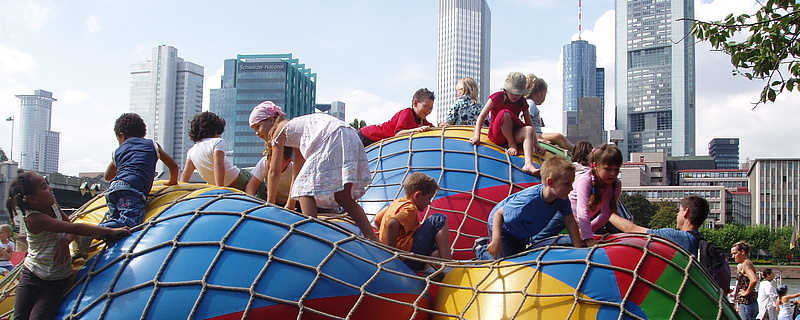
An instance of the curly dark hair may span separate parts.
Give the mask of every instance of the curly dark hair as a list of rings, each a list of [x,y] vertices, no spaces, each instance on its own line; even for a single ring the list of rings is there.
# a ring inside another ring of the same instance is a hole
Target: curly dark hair
[[[224,132],[226,123],[224,119],[212,112],[206,111],[195,115],[195,116],[190,123],[190,127],[189,134],[190,138],[194,143],[208,137],[213,137]]]
[[[114,128],[114,133],[117,135],[122,134],[126,137],[144,137],[146,134],[146,125],[142,118],[138,114],[134,113],[124,113],[116,120]]]

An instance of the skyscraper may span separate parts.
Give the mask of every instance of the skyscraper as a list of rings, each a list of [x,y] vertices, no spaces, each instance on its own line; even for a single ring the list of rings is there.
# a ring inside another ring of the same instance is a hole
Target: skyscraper
[[[438,24],[437,85],[435,107],[437,114],[437,123],[445,120],[448,111],[457,100],[456,85],[461,78],[469,76],[475,79],[479,85],[479,101],[484,102],[489,97],[490,63],[490,39],[491,13],[486,0],[439,0]]]
[[[716,169],[739,169],[739,138],[714,138],[708,143],[709,155],[714,158],[716,165]]]
[[[671,156],[695,156],[695,57],[694,40],[689,34],[694,16],[694,2],[690,0],[616,0],[616,127],[625,133],[625,141],[619,145],[626,160],[630,152],[665,152]]]
[[[249,114],[255,106],[264,101],[269,100],[282,107],[288,119],[302,115],[314,113],[316,102],[316,74],[302,64],[290,54],[272,54],[238,55],[236,59],[228,59],[224,61],[223,73],[220,89],[210,89],[210,110],[226,119],[226,129],[223,138],[227,143],[234,165],[240,167],[252,167],[263,157],[264,141],[257,137],[249,125]]]
[[[334,101],[327,104],[316,104],[316,108],[319,112],[331,115],[345,122],[345,111],[346,103],[339,101]]]
[[[147,62],[131,64],[130,112],[139,114],[143,119],[147,127],[147,138],[157,141],[166,152],[170,154],[181,168],[185,162],[185,157],[188,150],[193,144],[188,135],[189,123],[196,114],[202,111],[202,103],[204,68],[199,65],[186,61],[178,56],[178,50],[171,46],[161,45],[152,49],[152,55]]]
[[[596,68],[596,47],[584,40],[576,40],[562,47],[564,60],[563,65],[563,110],[562,127],[566,136],[586,138],[595,145],[605,142],[603,133],[604,127],[604,68]],[[579,98],[599,98],[593,100]],[[581,110],[589,107],[593,110]],[[580,114],[584,114],[584,118],[580,118]]]
[[[60,133],[51,131],[52,103],[58,99],[53,98],[52,93],[38,88],[33,95],[16,95],[21,101],[19,124],[19,139],[20,157],[19,168],[38,171],[44,173],[53,173],[58,172]]]

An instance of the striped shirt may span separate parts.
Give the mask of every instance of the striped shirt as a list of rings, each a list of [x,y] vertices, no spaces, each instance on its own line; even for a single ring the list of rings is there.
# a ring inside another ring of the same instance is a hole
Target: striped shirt
[[[27,255],[24,260],[23,265],[41,279],[49,281],[64,279],[72,275],[72,268],[71,259],[68,259],[65,263],[57,264],[53,261],[55,250],[60,240],[64,237],[65,233],[57,233],[48,231],[44,231],[34,234],[27,230],[27,225],[23,223],[27,236],[28,248]],[[33,210],[27,210],[25,213],[25,219],[32,214],[41,212]]]

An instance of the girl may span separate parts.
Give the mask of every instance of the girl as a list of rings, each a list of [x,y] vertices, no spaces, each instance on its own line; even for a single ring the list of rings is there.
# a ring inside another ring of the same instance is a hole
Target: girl
[[[15,267],[13,265],[10,261],[15,250],[15,244],[9,238],[13,235],[13,230],[11,226],[7,224],[2,224],[0,227],[0,270],[2,275],[5,275]]]
[[[731,254],[737,264],[736,286],[734,290],[735,296],[734,300],[739,316],[744,320],[754,320],[758,311],[757,297],[754,293],[757,281],[756,271],[753,264],[749,258],[750,246],[747,242],[741,241],[734,244],[731,250]]]
[[[213,113],[206,111],[196,115],[191,122],[189,133],[190,138],[195,144],[189,149],[185,166],[179,181],[185,182],[189,181],[195,168],[206,183],[218,186],[230,187],[245,191],[247,184],[251,178],[249,170],[241,170],[233,164],[226,155],[226,143],[221,137],[226,125],[225,120]],[[258,191],[261,198],[264,198],[264,191],[262,186]]]
[[[547,143],[555,144],[564,149],[572,152],[574,147],[571,142],[559,133],[543,133],[542,127],[544,127],[544,124],[540,116],[540,112],[537,106],[542,104],[545,101],[548,87],[546,82],[541,78],[539,78],[532,74],[527,74],[527,88],[530,92],[526,98],[534,129],[538,140],[541,140]]]
[[[596,241],[593,237],[593,232],[604,226],[608,221],[610,216],[617,213],[617,202],[621,193],[621,181],[617,178],[622,162],[622,155],[619,149],[613,144],[603,144],[592,151],[590,155],[590,169],[576,177],[573,186],[573,190],[569,195],[574,216],[581,232],[581,236],[587,246],[595,245]]]
[[[347,212],[367,239],[379,241],[362,207],[355,201],[365,193],[366,186],[371,182],[371,176],[365,151],[356,131],[344,122],[326,114],[310,114],[294,118],[288,122],[285,118],[285,114],[279,106],[267,101],[255,107],[250,116],[250,122],[257,135],[271,146],[265,150],[266,156],[270,161],[267,177],[267,202],[275,204],[281,171],[281,163],[285,146],[294,147],[293,180],[290,197],[298,199],[303,213],[313,217],[317,217],[318,207],[334,208],[340,206]]]
[[[800,293],[792,294],[788,294],[788,288],[786,284],[778,286],[777,291],[778,297],[776,302],[778,311],[777,320],[792,320],[794,305],[790,300],[799,297]]]
[[[98,237],[105,236],[114,240],[131,234],[128,228],[110,228],[70,222],[68,217],[58,208],[50,186],[46,179],[35,171],[27,171],[19,174],[10,184],[7,206],[15,216],[20,209],[23,219],[22,226],[27,233],[28,251],[23,263],[20,279],[16,291],[16,299],[14,309],[14,319],[50,319],[58,305],[68,279],[72,274],[72,268],[69,245],[75,235]]]
[[[590,169],[590,165],[589,156],[594,148],[590,141],[583,140],[576,143],[573,149],[572,157],[573,163],[576,169],[576,176],[577,176]]]
[[[774,274],[770,268],[767,268],[762,271],[761,277],[761,281],[758,288],[758,304],[759,312],[755,319],[777,319],[777,309],[776,302],[778,297],[778,293],[772,283],[774,278]]]
[[[488,134],[489,140],[498,145],[507,147],[506,153],[511,156],[516,156],[518,152],[518,143],[523,143],[523,150],[525,162],[521,170],[530,174],[537,174],[538,170],[532,163],[532,158],[534,154],[544,153],[544,149],[540,147],[535,135],[535,131],[532,126],[531,117],[524,99],[530,92],[526,87],[526,78],[524,74],[517,72],[509,73],[501,90],[491,95],[477,119],[474,130],[474,135],[469,141],[476,146],[480,143],[480,135],[482,126],[487,116],[491,116]],[[523,121],[518,118],[522,112]]]
[[[450,125],[459,125],[474,126],[479,115],[483,107],[478,100],[478,84],[472,77],[465,77],[458,81],[456,88],[458,98],[453,106],[449,110],[446,121],[439,124],[440,128]],[[488,127],[489,123],[488,119],[484,121],[483,126]]]

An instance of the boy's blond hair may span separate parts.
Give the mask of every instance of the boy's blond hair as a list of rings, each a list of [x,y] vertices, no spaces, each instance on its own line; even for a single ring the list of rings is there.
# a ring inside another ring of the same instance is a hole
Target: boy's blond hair
[[[540,168],[540,176],[543,183],[549,178],[556,180],[560,179],[565,172],[571,171],[574,175],[575,169],[573,164],[568,161],[564,157],[556,155],[544,161]]]
[[[4,224],[0,225],[0,232],[4,232],[8,234],[10,237],[13,233],[13,230],[11,226],[7,224]]]
[[[419,172],[414,172],[405,179],[403,186],[405,190],[405,194],[408,196],[412,195],[419,190],[423,195],[431,195],[437,191],[439,187],[436,181],[431,177],[426,174]]]

